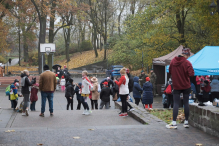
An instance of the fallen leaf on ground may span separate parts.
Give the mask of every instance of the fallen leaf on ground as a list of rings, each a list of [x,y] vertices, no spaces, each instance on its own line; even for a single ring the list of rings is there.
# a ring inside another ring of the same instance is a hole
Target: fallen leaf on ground
[[[80,137],[72,137],[75,139],[80,139]]]
[[[40,143],[38,144],[36,145],[44,145]]]
[[[4,131],[7,132],[15,132],[15,130],[6,130],[8,131]]]
[[[94,131],[94,129],[93,129],[89,129],[87,130]]]

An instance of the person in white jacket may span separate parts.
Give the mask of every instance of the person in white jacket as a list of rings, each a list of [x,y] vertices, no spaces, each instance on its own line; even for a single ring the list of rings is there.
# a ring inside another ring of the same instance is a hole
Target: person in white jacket
[[[86,115],[88,115],[92,113],[91,109],[90,111],[89,108],[89,107],[87,103],[87,100],[89,96],[90,92],[90,88],[93,88],[91,83],[87,76],[88,72],[86,71],[82,71],[82,82],[81,91],[82,89],[81,94],[82,98],[83,96],[83,101],[81,102],[85,105],[85,109],[83,113],[81,114]]]
[[[66,91],[65,90],[65,86],[66,82],[64,76],[60,77],[62,78],[60,82],[62,92]]]

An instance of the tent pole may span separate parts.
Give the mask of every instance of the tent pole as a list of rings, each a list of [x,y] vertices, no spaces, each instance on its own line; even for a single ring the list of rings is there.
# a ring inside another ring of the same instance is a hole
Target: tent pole
[[[166,71],[167,67],[166,65],[165,68],[165,86],[167,83],[167,69]]]

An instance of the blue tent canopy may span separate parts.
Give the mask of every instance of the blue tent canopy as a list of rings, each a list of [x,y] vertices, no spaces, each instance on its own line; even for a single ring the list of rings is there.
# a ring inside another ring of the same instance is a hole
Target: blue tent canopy
[[[219,75],[219,46],[205,46],[204,48],[194,55],[187,59],[191,62],[195,72],[195,75]],[[166,68],[166,71],[169,72],[169,64]]]

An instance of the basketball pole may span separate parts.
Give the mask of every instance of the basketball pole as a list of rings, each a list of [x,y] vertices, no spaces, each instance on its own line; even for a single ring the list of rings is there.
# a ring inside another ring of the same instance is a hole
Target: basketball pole
[[[43,72],[43,52],[42,54],[42,74]]]

